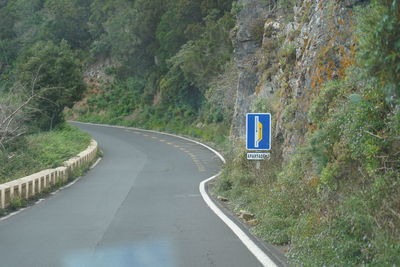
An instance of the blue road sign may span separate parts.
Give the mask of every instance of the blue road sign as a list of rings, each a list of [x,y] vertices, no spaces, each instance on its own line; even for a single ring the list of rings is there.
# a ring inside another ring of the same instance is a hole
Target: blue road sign
[[[246,138],[246,146],[247,150],[271,150],[271,114],[267,113],[248,113],[246,117],[246,123],[247,127],[246,132],[247,137]]]

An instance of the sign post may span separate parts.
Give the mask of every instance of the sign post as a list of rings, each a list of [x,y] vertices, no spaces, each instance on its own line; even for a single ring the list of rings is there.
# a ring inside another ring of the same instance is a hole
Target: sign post
[[[256,160],[256,168],[259,169],[260,165],[260,160],[270,159],[270,153],[268,152],[271,148],[271,113],[248,113],[246,116],[246,149],[252,151],[247,153],[247,160]]]

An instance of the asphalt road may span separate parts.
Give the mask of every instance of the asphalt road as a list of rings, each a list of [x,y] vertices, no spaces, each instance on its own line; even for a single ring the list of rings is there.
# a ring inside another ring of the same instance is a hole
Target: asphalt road
[[[222,161],[213,153],[200,145],[174,137],[139,131],[79,124],[80,128],[90,133],[99,144],[104,153],[104,157],[98,165],[73,185],[7,219],[0,222],[0,266],[32,267],[59,266],[68,267],[85,266],[92,267],[111,266],[115,267],[136,266],[173,267],[177,266],[190,267],[194,266],[241,267],[262,266],[233,233],[206,205],[199,192],[199,182],[219,172]]]

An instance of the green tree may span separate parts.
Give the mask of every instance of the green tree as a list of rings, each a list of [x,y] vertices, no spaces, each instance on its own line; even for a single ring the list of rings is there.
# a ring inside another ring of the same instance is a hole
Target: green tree
[[[66,41],[62,41],[58,46],[51,41],[46,42],[38,42],[23,54],[18,60],[17,75],[20,82],[24,84],[26,88],[39,92],[40,97],[35,100],[33,106],[36,110],[32,116],[33,119],[32,124],[41,129],[51,129],[57,124],[63,121],[63,116],[62,112],[65,107],[71,107],[73,103],[81,98],[85,88],[83,80],[82,66],[80,61],[76,58],[74,53]]]
[[[142,39],[139,34],[139,29],[141,26],[138,11],[134,9],[131,5],[128,5],[124,8],[119,8],[115,15],[109,18],[104,24],[106,32],[102,41],[109,45],[110,49],[110,53],[113,61],[117,63],[117,74],[121,77],[126,78],[136,73],[142,73],[149,65],[149,58],[145,51],[145,46]]]
[[[166,61],[171,57],[178,52],[181,46],[187,41],[182,26],[181,22],[177,16],[175,10],[169,10],[162,16],[159,24],[156,31],[156,35],[159,46],[157,53],[158,60],[162,70],[165,71],[168,69]]]
[[[0,75],[5,69],[5,68],[12,64],[12,62],[15,58],[17,53],[17,49],[18,45],[17,44],[16,35],[13,29],[16,21],[16,16],[12,10],[8,7],[4,7],[0,9],[0,16],[1,20],[0,27]]]
[[[174,64],[179,64],[186,78],[200,88],[205,89],[212,78],[222,72],[226,63],[231,57],[233,48],[229,38],[229,33],[234,24],[234,19],[228,12],[222,18],[218,19],[219,11],[214,9],[205,19],[205,29],[199,39],[195,40],[191,40],[184,44],[180,50],[171,60]]]
[[[47,0],[42,11],[44,21],[41,26],[41,34],[40,36],[42,40],[47,40],[49,39],[57,43],[63,40],[67,40],[70,45],[74,48],[78,48],[82,49],[87,47],[91,38],[88,27],[88,22],[90,14],[90,0]]]

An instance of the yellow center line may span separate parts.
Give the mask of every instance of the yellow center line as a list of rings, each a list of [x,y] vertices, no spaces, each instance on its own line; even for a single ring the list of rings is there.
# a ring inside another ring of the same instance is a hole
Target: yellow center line
[[[196,166],[198,171],[200,172],[204,172],[206,171],[204,166],[200,160],[198,160],[195,154],[191,153],[192,152],[183,147],[181,147],[175,144],[168,142],[166,142],[167,144],[172,145],[176,148],[177,148],[182,151],[189,155]],[[160,141],[166,141],[162,139],[161,139]],[[192,143],[187,143],[190,144]]]
[[[205,167],[199,159],[197,159],[196,155],[192,153],[184,147],[182,147],[173,143],[169,142],[168,142],[164,139],[159,139],[160,143],[161,142],[164,142],[169,145],[171,145],[175,147],[189,155],[196,166],[199,172],[204,172],[206,171]],[[130,131],[126,130],[126,132],[131,132],[135,134],[140,134],[147,137],[151,137],[153,139],[158,139],[156,136],[152,136],[142,132],[134,131]],[[192,146],[196,144],[194,144],[190,142],[185,142],[182,144]]]

